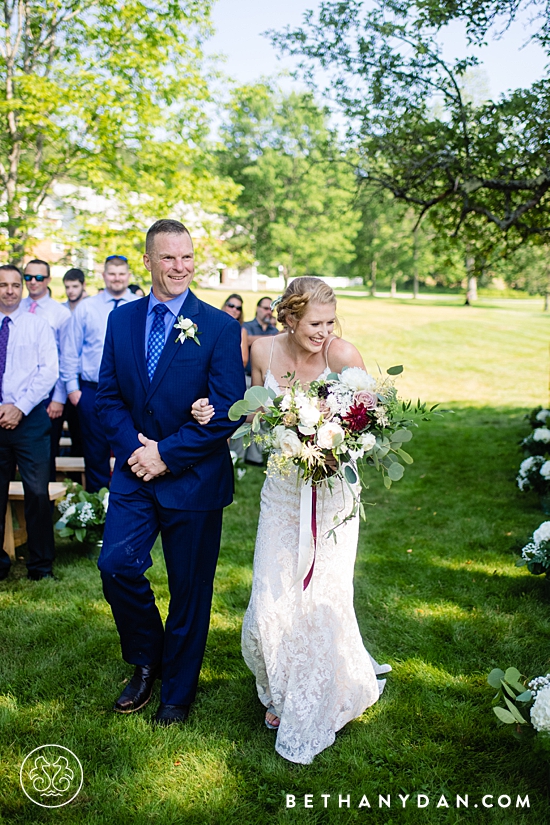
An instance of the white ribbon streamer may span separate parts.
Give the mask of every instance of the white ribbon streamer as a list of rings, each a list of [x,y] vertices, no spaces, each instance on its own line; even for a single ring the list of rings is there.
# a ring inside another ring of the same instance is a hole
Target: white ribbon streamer
[[[299,537],[298,564],[296,578],[293,585],[302,583],[311,564],[312,544],[313,539],[311,526],[312,520],[312,485],[309,481],[303,483],[300,492],[300,514]]]

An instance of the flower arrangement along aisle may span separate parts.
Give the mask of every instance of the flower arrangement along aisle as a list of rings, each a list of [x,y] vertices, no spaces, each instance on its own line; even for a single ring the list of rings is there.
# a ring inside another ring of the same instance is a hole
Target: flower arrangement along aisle
[[[544,521],[534,532],[531,541],[522,548],[522,558],[517,561],[516,566],[526,566],[530,573],[537,575],[550,572],[550,521]]]
[[[56,505],[61,517],[54,526],[61,537],[76,538],[80,543],[98,544],[102,541],[106,514],[108,508],[109,492],[107,488],[102,488],[99,492],[93,493],[86,492],[81,485],[65,480],[67,491],[65,497]]]
[[[359,512],[365,518],[361,495],[365,467],[372,467],[381,472],[386,488],[403,477],[404,464],[411,464],[414,458],[402,448],[412,437],[411,428],[417,426],[416,419],[428,420],[438,405],[428,410],[425,404],[399,401],[393,379],[403,371],[403,366],[395,366],[378,379],[357,367],[347,368],[339,374],[331,373],[325,378],[311,383],[306,390],[290,373],[285,377],[291,385],[279,396],[272,389],[256,386],[247,390],[243,400],[236,402],[229,411],[230,420],[237,420],[242,416],[253,415],[252,422],[241,425],[232,438],[244,437],[246,445],[253,440],[269,453],[267,475],[288,475],[297,468],[297,482],[302,484],[300,515],[300,541],[298,579],[303,576],[311,535],[316,546],[316,510],[317,486],[325,482],[331,488],[337,483],[347,485],[353,496],[352,510],[337,520],[333,530]],[[309,582],[313,566],[303,582],[305,588]]]
[[[496,668],[491,671],[488,677],[488,684],[498,691],[493,700],[493,711],[501,723],[513,725],[512,732],[515,737],[520,739],[533,738],[535,747],[546,759],[550,759],[550,674],[533,678],[529,682],[515,667],[509,667],[506,671]]]

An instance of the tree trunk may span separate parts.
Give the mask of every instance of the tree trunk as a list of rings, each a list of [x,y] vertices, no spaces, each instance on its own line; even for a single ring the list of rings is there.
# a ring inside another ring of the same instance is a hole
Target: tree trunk
[[[417,236],[418,232],[418,226],[416,226],[414,230],[413,241],[413,299],[417,299],[419,291],[418,264],[418,240]]]
[[[376,295],[376,284],[377,266],[377,262],[374,258],[371,263],[371,280],[370,295],[374,298]]]
[[[545,293],[544,312],[548,312],[550,309],[550,264],[547,264],[546,272],[547,276],[546,291]]]
[[[397,285],[396,287],[397,281],[396,276],[392,276],[391,281],[391,296],[393,297],[397,297]]]
[[[467,289],[465,305],[470,305],[478,299],[477,290],[477,278],[475,274],[475,258],[471,254],[469,248],[467,247],[466,256],[467,284]]]

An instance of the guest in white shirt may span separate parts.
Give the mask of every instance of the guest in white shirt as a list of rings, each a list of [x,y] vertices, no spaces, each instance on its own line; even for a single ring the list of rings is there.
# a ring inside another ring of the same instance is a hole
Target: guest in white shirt
[[[127,259],[123,256],[113,255],[106,258],[103,275],[106,289],[79,304],[72,315],[67,344],[62,354],[61,365],[61,376],[65,383],[69,401],[78,409],[86,468],[86,485],[88,491],[94,492],[110,484],[110,446],[106,439],[95,410],[95,399],[108,317],[111,311],[120,305],[139,299],[128,290],[130,273]]]
[[[16,462],[22,479],[25,497],[25,515],[27,526],[28,578],[36,580],[51,576],[54,556],[54,540],[48,491],[51,422],[44,404],[58,378],[58,359],[56,342],[51,327],[45,319],[27,311],[21,305],[23,282],[20,270],[16,266],[4,265],[0,267],[0,580],[5,579],[10,571],[10,559],[3,549],[5,518],[13,467]]]
[[[26,265],[23,276],[28,292],[28,296],[22,300],[21,305],[23,309],[43,318],[50,324],[56,340],[59,360],[66,342],[71,315],[69,310],[51,298],[49,291],[49,287],[51,280],[49,263],[35,258]],[[56,478],[55,463],[55,458],[59,450],[59,441],[62,431],[64,407],[66,400],[66,393],[64,382],[59,378],[52,389],[46,402],[47,413],[52,421],[51,435],[50,480],[54,482]]]

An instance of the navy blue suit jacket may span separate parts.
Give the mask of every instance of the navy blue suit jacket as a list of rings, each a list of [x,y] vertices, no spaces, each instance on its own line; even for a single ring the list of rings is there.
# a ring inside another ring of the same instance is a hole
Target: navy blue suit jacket
[[[208,305],[189,292],[180,313],[198,325],[200,347],[191,338],[182,343],[176,341],[179,330],[170,332],[151,383],[148,378],[145,354],[145,327],[149,297],[118,307],[109,317],[96,400],[96,410],[116,459],[111,488],[112,492],[131,493],[144,485],[151,486],[162,507],[204,511],[222,508],[231,503],[233,492],[233,471],[227,441],[240,422],[229,421],[227,414],[230,406],[244,395],[245,383],[241,351],[241,332],[239,324],[227,314]],[[138,432],[158,442],[159,453],[171,472],[145,483],[132,472],[126,461],[139,446]],[[208,397],[215,408],[215,417],[204,428],[191,417],[191,405],[199,397]]]

